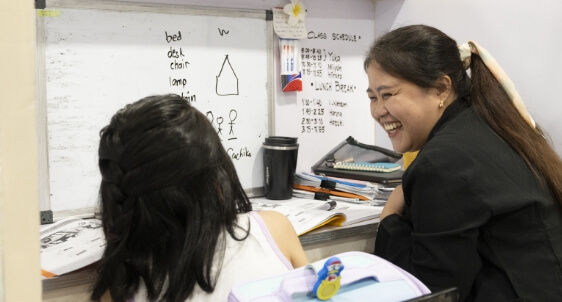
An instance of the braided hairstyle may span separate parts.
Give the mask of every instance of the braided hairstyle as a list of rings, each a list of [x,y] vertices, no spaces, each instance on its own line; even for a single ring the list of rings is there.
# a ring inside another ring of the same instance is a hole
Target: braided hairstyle
[[[500,84],[491,73],[478,55],[472,54],[470,68],[471,74],[470,78],[461,61],[457,43],[451,38],[436,28],[424,25],[411,25],[396,29],[386,34],[376,41],[367,55],[364,64],[365,71],[372,62],[376,61],[386,72],[395,77],[400,78],[424,88],[436,88],[438,78],[442,76],[449,76],[452,82],[452,88],[458,96],[460,101],[469,101],[480,117],[520,155],[539,180],[551,194],[562,212],[562,161],[552,146],[551,142],[539,126],[535,129],[530,127],[514,106],[512,101]]]
[[[212,274],[213,260],[216,250],[220,253],[225,237],[225,231],[236,240],[243,240],[249,235],[249,229],[241,239],[235,236],[237,214],[252,211],[251,204],[240,183],[231,159],[224,149],[216,132],[208,118],[178,95],[155,95],[144,98],[121,109],[112,118],[110,123],[100,131],[99,166],[102,178],[100,189],[101,217],[107,245],[97,270],[99,275],[92,292],[91,300],[98,300],[108,291],[114,301],[126,301],[137,292],[141,279],[146,288],[148,300],[182,301],[188,298],[197,283],[205,292],[213,292],[219,274]],[[222,262],[217,265],[220,274]],[[216,258],[221,262],[223,257]]]

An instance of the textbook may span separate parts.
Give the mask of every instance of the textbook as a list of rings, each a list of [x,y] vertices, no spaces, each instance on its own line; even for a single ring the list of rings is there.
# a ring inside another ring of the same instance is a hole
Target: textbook
[[[298,236],[302,235],[326,225],[345,226],[368,220],[379,218],[383,207],[370,205],[358,204],[349,202],[328,200],[326,201],[319,200],[294,198],[289,200],[270,200],[263,198],[251,198],[254,211],[269,210],[278,211],[286,216],[292,224]]]
[[[105,249],[106,243],[100,219],[67,218],[48,225],[44,225],[40,231],[40,251],[41,271],[42,279],[52,278],[67,273],[80,269],[100,260]]]

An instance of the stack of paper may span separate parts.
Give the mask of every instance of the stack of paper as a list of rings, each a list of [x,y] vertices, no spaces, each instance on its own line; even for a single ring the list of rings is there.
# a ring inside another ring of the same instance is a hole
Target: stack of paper
[[[304,172],[300,172],[295,175],[294,193],[295,197],[310,198],[310,197],[314,198],[314,193],[322,193],[329,195],[328,199],[336,199],[340,198],[351,199],[348,201],[357,200],[369,201],[378,200],[387,200],[389,195],[393,189],[377,183],[331,177],[324,177]],[[306,191],[310,193],[303,192]]]
[[[101,220],[97,219],[67,218],[41,228],[40,236],[41,250],[40,254],[41,262],[41,273],[43,279],[58,276],[82,268],[95,262],[102,258],[106,243],[101,224]]]

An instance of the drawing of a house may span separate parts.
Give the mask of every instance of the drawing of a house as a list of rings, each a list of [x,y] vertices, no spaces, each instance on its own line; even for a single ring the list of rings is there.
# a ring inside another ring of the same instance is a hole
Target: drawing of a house
[[[226,55],[222,65],[219,73],[216,77],[216,94],[221,96],[234,95],[239,95],[238,86],[238,79],[234,70],[229,60],[229,56]]]

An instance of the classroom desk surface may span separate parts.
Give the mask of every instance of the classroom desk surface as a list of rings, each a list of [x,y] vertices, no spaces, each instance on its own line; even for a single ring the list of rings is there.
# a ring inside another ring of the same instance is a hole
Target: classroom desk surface
[[[301,243],[303,247],[318,243],[325,243],[331,240],[348,237],[376,233],[378,225],[379,219],[377,218],[342,227],[334,226],[324,226],[318,229],[302,235],[299,238]]]
[[[310,232],[300,236],[299,237],[304,250],[310,262],[318,261],[336,254],[351,251],[360,251],[370,253],[374,253],[375,239],[379,221],[378,218],[342,227],[332,226],[324,226],[319,229]]]
[[[316,261],[338,253],[349,251],[356,251],[373,252],[377,226],[378,226],[379,219],[374,219],[343,227],[331,226],[324,226],[318,229],[302,235],[299,238],[308,257],[310,262]],[[74,272],[58,277],[42,280],[43,292],[43,301],[86,301],[89,294],[89,288],[94,281],[96,276],[94,264]]]

